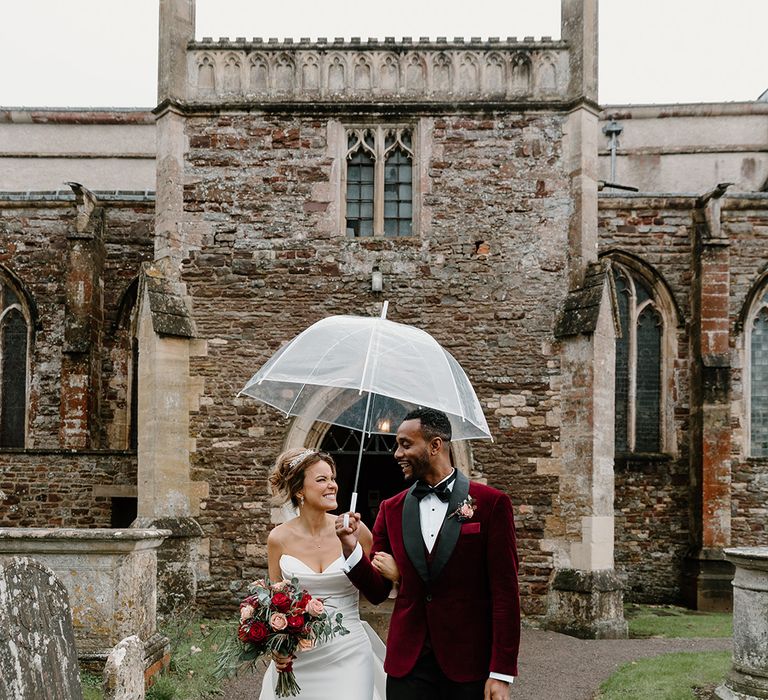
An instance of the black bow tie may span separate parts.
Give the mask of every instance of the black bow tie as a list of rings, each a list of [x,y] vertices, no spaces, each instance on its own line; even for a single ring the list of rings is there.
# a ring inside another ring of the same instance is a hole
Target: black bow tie
[[[420,501],[429,494],[433,493],[443,502],[447,503],[450,499],[451,491],[448,487],[456,479],[456,471],[454,470],[453,474],[447,479],[434,486],[422,481],[418,481],[412,493]]]

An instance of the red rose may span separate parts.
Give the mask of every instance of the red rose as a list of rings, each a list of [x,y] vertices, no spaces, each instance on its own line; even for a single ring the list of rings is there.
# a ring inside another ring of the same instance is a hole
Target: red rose
[[[271,602],[273,607],[280,612],[284,613],[288,611],[291,605],[291,601],[289,596],[281,592],[276,592],[272,597]]]
[[[297,615],[288,615],[287,620],[289,630],[294,631],[298,631],[303,627],[304,623],[304,617],[301,613]]]
[[[300,610],[302,611],[306,609],[306,606],[309,600],[311,600],[311,596],[308,592],[304,592],[301,598],[295,605],[296,609]]]
[[[238,629],[238,637],[240,641],[244,642],[248,641],[248,637],[249,627],[246,625],[241,625]]]
[[[260,643],[268,636],[269,630],[265,624],[257,621],[251,624],[249,631],[248,629],[247,641],[255,643]]]

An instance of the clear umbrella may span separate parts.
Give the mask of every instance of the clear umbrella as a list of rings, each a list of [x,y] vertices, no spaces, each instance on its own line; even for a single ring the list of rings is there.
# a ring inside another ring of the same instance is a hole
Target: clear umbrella
[[[474,390],[459,363],[426,332],[415,327],[386,320],[387,301],[380,317],[332,316],[315,323],[274,354],[250,380],[240,392],[279,409],[287,415],[311,415],[320,421],[359,430],[365,435],[373,433],[393,433],[402,418],[402,408],[429,407],[443,411],[451,421],[454,440],[491,438],[487,423]],[[362,438],[350,510],[356,507],[357,488],[364,442]],[[365,402],[358,400],[367,394]]]

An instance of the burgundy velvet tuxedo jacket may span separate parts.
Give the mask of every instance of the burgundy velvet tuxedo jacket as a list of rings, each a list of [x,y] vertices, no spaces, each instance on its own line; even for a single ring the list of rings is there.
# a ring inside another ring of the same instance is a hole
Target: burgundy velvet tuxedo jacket
[[[412,670],[428,638],[437,662],[447,678],[457,682],[470,682],[488,678],[490,671],[516,677],[520,630],[520,614],[517,569],[518,562],[512,508],[509,498],[500,491],[469,480],[459,471],[453,487],[447,513],[429,561],[420,526],[419,502],[412,494],[415,485],[382,503],[373,530],[372,557],[377,550],[391,553],[399,567],[401,579],[388,634],[385,672],[395,677],[405,676]],[[370,602],[378,604],[387,598],[392,585],[373,568],[368,558],[364,556],[349,572],[348,577]],[[469,495],[475,499],[475,514],[464,523],[450,516]]]

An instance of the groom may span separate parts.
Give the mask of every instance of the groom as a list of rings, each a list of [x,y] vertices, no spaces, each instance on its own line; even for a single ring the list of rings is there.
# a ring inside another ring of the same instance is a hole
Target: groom
[[[385,664],[388,700],[507,700],[511,681],[517,674],[520,622],[517,559],[512,509],[509,497],[497,490],[472,481],[452,467],[449,450],[452,429],[446,415],[432,409],[419,409],[409,413],[398,428],[396,458],[406,477],[416,480],[412,487],[382,502],[373,530],[372,560],[378,551],[391,553],[400,572],[399,590],[390,623]],[[346,529],[340,515],[335,528],[341,541],[349,579],[371,602],[378,604],[387,598],[392,584],[377,571],[358,543],[359,515],[353,514]]]

